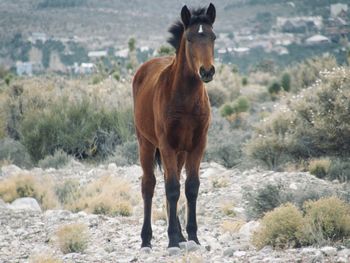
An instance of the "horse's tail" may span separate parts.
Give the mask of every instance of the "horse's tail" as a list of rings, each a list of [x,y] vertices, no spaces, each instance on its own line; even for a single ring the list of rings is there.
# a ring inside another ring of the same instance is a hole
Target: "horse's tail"
[[[161,172],[162,170],[162,166],[161,157],[160,153],[159,148],[156,148],[155,157],[155,166],[159,165],[158,166],[158,167],[160,170]]]

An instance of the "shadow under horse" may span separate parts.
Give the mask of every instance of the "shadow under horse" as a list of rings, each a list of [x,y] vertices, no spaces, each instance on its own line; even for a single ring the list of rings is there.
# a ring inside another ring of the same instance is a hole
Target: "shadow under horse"
[[[135,74],[133,81],[134,115],[136,131],[139,145],[140,162],[143,170],[142,183],[142,195],[144,203],[144,219],[141,233],[142,247],[151,247],[152,230],[151,219],[152,199],[156,182],[154,172],[156,155],[160,154],[160,158],[164,169],[165,189],[167,202],[169,247],[179,247],[179,243],[186,241],[182,233],[180,222],[177,213],[177,204],[180,194],[180,175],[184,164],[186,170],[185,193],[187,200],[187,222],[186,229],[188,236],[188,240],[192,240],[199,244],[197,236],[196,204],[200,182],[199,177],[199,169],[206,145],[207,135],[210,119],[210,106],[207,92],[203,83],[211,82],[215,73],[214,62],[214,42],[216,37],[213,31],[213,25],[216,15],[215,5],[210,4],[208,8],[189,9],[185,5],[181,11],[181,20],[174,23],[169,30],[172,35],[168,41],[176,50],[176,56],[156,58],[144,63]]]

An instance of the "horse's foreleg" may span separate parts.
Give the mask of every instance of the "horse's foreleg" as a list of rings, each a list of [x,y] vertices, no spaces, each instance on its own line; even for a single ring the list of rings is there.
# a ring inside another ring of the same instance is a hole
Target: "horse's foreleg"
[[[200,244],[197,235],[196,205],[198,193],[200,184],[199,175],[199,169],[201,158],[202,158],[203,150],[198,150],[188,154],[186,161],[186,172],[187,176],[185,184],[185,193],[187,200],[187,224],[186,229],[188,236],[188,240],[192,240],[199,244]]]
[[[142,186],[142,194],[144,205],[144,216],[143,225],[141,233],[142,243],[141,247],[151,247],[152,232],[151,221],[152,200],[154,192],[156,181],[154,174],[154,163],[155,147],[149,142],[144,139],[139,138],[140,152],[140,162],[143,170],[142,183],[141,188]]]
[[[180,193],[180,184],[178,176],[177,167],[177,160],[175,151],[171,150],[166,150],[162,149],[161,152],[162,163],[164,164],[165,172],[165,187],[168,209],[168,231],[169,243],[168,247],[179,247],[180,237],[180,232],[178,219],[177,214],[177,203],[179,199]]]

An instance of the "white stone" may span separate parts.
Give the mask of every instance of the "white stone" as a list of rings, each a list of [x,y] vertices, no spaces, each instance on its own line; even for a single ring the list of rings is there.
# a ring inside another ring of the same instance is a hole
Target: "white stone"
[[[16,210],[30,210],[40,212],[42,211],[36,199],[29,197],[25,197],[23,198],[19,198],[12,202],[10,208]]]
[[[12,165],[3,166],[1,169],[1,173],[0,174],[4,175],[2,176],[7,176],[16,174],[22,171],[22,169],[18,167],[17,166],[12,164]]]
[[[326,247],[323,247],[320,249],[325,255],[330,256],[335,256],[337,253],[337,249],[333,247],[328,246],[324,246]]]
[[[246,252],[244,251],[235,251],[233,254],[233,256],[238,257],[242,257],[246,255]]]

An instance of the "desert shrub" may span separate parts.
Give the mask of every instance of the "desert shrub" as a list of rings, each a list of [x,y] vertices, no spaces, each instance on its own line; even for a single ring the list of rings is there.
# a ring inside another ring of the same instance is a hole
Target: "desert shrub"
[[[62,260],[57,258],[50,254],[42,253],[39,254],[31,255],[29,259],[29,263],[63,263],[63,261]]]
[[[90,157],[95,157],[104,158],[112,153],[116,145],[128,140],[133,135],[132,114],[131,109],[122,111],[115,109],[108,110],[99,105],[99,101],[86,98],[80,101],[72,102],[66,98],[62,98],[45,109],[40,111],[34,111],[26,115],[21,125],[21,140],[27,149],[34,161],[42,160],[46,155],[53,154],[57,149],[61,149],[65,152],[77,158],[82,159]]]
[[[246,189],[244,193],[244,198],[247,202],[247,213],[249,217],[255,219],[259,218],[267,212],[270,211],[279,206],[286,201],[283,191],[282,185],[267,184],[254,191],[250,189]]]
[[[126,166],[130,165],[135,164],[137,163],[139,158],[138,153],[138,145],[137,140],[131,140],[133,141],[128,141],[122,144],[117,146],[112,156],[110,156],[107,160],[108,163],[115,163],[119,166]]]
[[[240,229],[245,223],[245,222],[241,220],[237,220],[233,219],[234,220],[224,220],[221,225],[223,232],[236,233],[240,230]]]
[[[247,150],[252,157],[259,159],[271,166],[276,166],[276,155],[281,156],[287,156],[286,160],[277,160],[280,164],[289,159],[297,160],[315,157],[332,156],[344,158],[348,158],[350,151],[350,139],[349,135],[350,125],[350,68],[339,67],[330,72],[324,72],[320,81],[308,89],[304,89],[301,93],[285,101],[280,107],[276,107],[276,111],[268,118],[258,125],[256,134],[247,146]]]
[[[234,113],[234,109],[230,103],[228,103],[224,104],[220,109],[220,112],[222,117],[226,117],[232,115]]]
[[[261,248],[267,245],[270,245],[276,248],[294,247],[299,245],[300,236],[302,236],[302,229],[304,222],[302,214],[298,208],[291,204],[287,203],[277,208],[270,212],[266,213],[261,222],[261,225],[257,232],[254,233],[252,241],[255,246]]]
[[[308,169],[309,169],[309,172],[319,178],[323,178],[327,176],[330,168],[331,163],[330,159],[326,158],[322,158],[320,159],[314,159],[310,161]]]
[[[281,85],[284,91],[289,92],[291,88],[291,77],[289,73],[285,72],[281,77]]]
[[[212,107],[220,107],[227,99],[227,95],[223,89],[219,88],[211,88],[207,90],[209,98],[210,103]]]
[[[53,192],[53,188],[51,183],[48,178],[39,178],[35,176],[27,174],[20,174],[13,176],[9,177],[1,181],[0,188],[0,197],[6,202],[11,202],[18,198],[25,197],[31,197],[36,199],[39,203],[43,209],[48,209],[57,207],[58,203],[56,197]]]
[[[245,130],[233,129],[230,122],[220,116],[218,110],[213,109],[212,114],[212,122],[209,128],[208,135],[208,139],[207,146],[204,159],[206,161],[213,161],[221,164],[225,166],[230,168],[240,164],[245,161],[245,156],[242,151],[243,145],[248,139],[250,135],[250,129]]]
[[[64,206],[71,204],[77,200],[78,199],[80,195],[79,190],[79,182],[74,180],[66,180],[66,181],[59,183],[55,185],[55,193],[57,197],[60,202]]]
[[[61,251],[61,252],[65,254],[70,253],[79,253],[84,252],[88,245],[88,241],[89,235],[87,226],[83,224],[79,223],[73,223],[75,224],[64,225],[59,227],[56,233],[58,244]]]
[[[332,160],[328,171],[327,178],[331,180],[338,180],[341,182],[350,181],[350,160],[347,158],[334,158]]]
[[[129,185],[126,181],[110,176],[104,176],[80,189],[80,194],[77,200],[67,205],[67,208],[74,211],[79,211],[84,210],[91,213],[100,214],[113,215],[130,216],[132,213],[132,205],[134,194],[131,190]]]
[[[278,94],[281,90],[281,86],[279,82],[275,81],[276,82],[271,83],[268,88],[268,92],[271,94]]]
[[[46,168],[57,168],[55,169],[61,168],[68,164],[71,159],[71,157],[63,151],[61,150],[56,150],[54,154],[46,156],[46,157],[38,162],[38,166],[45,169]]]
[[[8,161],[11,163],[23,168],[30,168],[32,165],[30,157],[24,146],[19,142],[12,139],[7,138],[3,138],[5,139],[0,140],[0,161]]]
[[[242,80],[242,85],[244,86],[248,85],[248,78],[247,77],[243,77]]]
[[[306,223],[303,231],[307,234],[303,242],[307,244],[322,244],[328,241],[335,241],[350,237],[350,205],[336,197],[330,197],[328,198],[323,198],[319,200],[315,201],[311,201],[305,202],[304,206]]]
[[[249,110],[250,104],[249,106],[249,101],[246,97],[242,96],[239,96],[235,101],[234,99],[233,104],[232,106],[234,110],[235,113],[247,112]]]
[[[320,72],[327,70],[331,70],[337,66],[337,62],[335,58],[331,56],[324,57],[317,57],[308,59],[301,63],[286,71],[291,77],[291,91],[294,93],[300,92],[299,91],[308,87],[314,83],[321,77]]]

